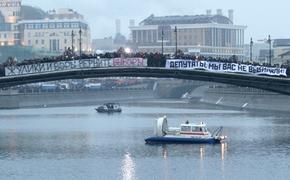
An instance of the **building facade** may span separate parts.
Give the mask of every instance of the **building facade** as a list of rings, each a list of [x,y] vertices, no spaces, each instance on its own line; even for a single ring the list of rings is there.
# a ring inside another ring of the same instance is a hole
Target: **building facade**
[[[273,64],[287,64],[289,60],[290,44],[290,39],[274,39],[273,44]]]
[[[229,9],[229,17],[222,16],[222,10],[219,9],[215,15],[211,15],[211,10],[207,10],[207,15],[183,16],[173,16],[157,17],[153,15],[144,20],[137,26],[131,26],[133,47],[136,51],[147,52],[162,52],[162,42],[163,44],[164,53],[168,53],[172,54],[175,53],[176,43],[177,41],[177,48],[181,50],[185,53],[189,53],[198,55],[216,57],[222,57],[227,58],[234,55],[238,56],[239,58],[243,58],[244,54],[244,31],[246,26],[233,25],[233,11]]]
[[[79,52],[80,47],[84,53],[91,50],[91,39],[89,26],[82,15],[70,9],[66,9],[52,10],[46,13],[39,9],[31,7],[23,6],[21,4],[21,0],[0,0],[0,46],[10,46],[19,45],[31,47],[37,51],[40,51],[52,53],[63,53],[66,49],[74,47],[74,50]]]
[[[0,45],[3,46],[12,46],[18,44],[20,39],[18,25],[17,23],[20,17],[21,4],[21,0],[0,0]]]
[[[90,29],[88,25],[84,20],[82,16],[75,12],[69,9],[62,9],[58,11],[50,11],[48,17],[44,19],[36,20],[31,20],[19,21],[19,26],[21,41],[22,46],[31,46],[36,49],[47,52],[59,53],[63,52],[67,49],[73,47],[77,53],[81,48],[83,52],[87,52],[91,50],[91,44]]]

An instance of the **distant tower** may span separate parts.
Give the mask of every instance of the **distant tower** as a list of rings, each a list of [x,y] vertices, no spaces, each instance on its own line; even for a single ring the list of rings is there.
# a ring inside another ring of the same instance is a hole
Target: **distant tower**
[[[206,11],[206,15],[209,15],[209,17],[212,13],[213,12],[209,9],[207,10]]]
[[[234,23],[234,11],[235,10],[231,9],[229,10],[228,11],[228,16],[230,20]]]
[[[20,17],[21,5],[21,0],[0,0],[0,10],[2,14],[5,18],[5,22],[7,23],[16,24]]]
[[[116,34],[121,34],[121,21],[122,20],[118,19],[116,21]]]
[[[222,10],[223,9],[217,9],[217,15],[221,15],[222,16],[223,15]]]
[[[135,20],[134,19],[130,19],[129,21],[129,25],[130,27],[134,27],[135,25]]]
[[[129,28],[134,27],[135,27],[135,20],[134,19],[130,19],[129,22]],[[132,30],[129,35],[129,40],[132,41],[133,39],[133,37]]]

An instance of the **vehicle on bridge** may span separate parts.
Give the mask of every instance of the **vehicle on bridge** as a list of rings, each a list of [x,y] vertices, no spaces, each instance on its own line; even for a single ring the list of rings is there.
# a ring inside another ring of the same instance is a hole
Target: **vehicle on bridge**
[[[223,127],[218,128],[212,133],[209,132],[205,124],[202,122],[199,124],[193,124],[186,121],[186,123],[177,128],[168,127],[167,121],[167,117],[162,117],[158,119],[157,118],[157,123],[155,129],[156,133],[155,136],[145,139],[145,142],[149,144],[161,143],[162,144],[170,143],[177,144],[201,144],[206,143],[211,144],[215,144],[223,142],[223,141],[228,137],[220,135],[222,134]]]
[[[122,110],[119,104],[117,103],[107,103],[95,109],[98,113],[121,113],[122,111]]]

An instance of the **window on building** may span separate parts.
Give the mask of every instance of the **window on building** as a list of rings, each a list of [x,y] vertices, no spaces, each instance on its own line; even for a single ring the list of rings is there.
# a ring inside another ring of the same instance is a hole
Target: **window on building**
[[[53,29],[54,27],[55,29],[55,24],[54,23],[50,23],[49,26],[49,28]]]
[[[38,45],[38,40],[35,40],[35,44]]]
[[[32,24],[28,24],[28,29],[34,29],[34,25]]]
[[[71,26],[73,28],[79,28],[79,24],[77,23],[72,23]]]
[[[19,39],[20,38],[18,33],[14,33],[14,39]]]
[[[12,26],[13,30],[16,30],[14,31],[18,30],[18,25],[14,25]]]
[[[43,45],[45,44],[45,40],[43,38],[41,41],[42,46]]]
[[[57,28],[59,28],[59,29],[63,27],[62,23],[57,23]]]
[[[44,29],[48,29],[48,24],[42,24],[42,28]]]
[[[64,23],[63,27],[66,28],[70,28],[70,24],[68,23]]]
[[[64,44],[67,44],[67,39],[64,39]]]
[[[28,45],[31,45],[31,40],[28,40]]]
[[[41,29],[41,24],[35,24],[35,29]]]
[[[53,40],[50,40],[50,51],[53,52],[59,52],[60,48],[59,47],[59,40],[55,39],[51,39]]]

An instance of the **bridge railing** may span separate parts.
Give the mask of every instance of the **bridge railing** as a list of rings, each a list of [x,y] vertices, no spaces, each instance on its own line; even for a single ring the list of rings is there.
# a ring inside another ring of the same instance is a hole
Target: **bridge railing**
[[[123,67],[161,67],[168,68],[168,59],[170,62],[170,57],[167,55],[163,55],[158,53],[144,54],[139,53],[137,54],[132,54],[124,56],[121,56],[116,53],[105,53],[107,54],[84,55],[82,57],[72,56],[62,56],[50,58],[28,60],[17,63],[17,62],[10,61],[6,63],[0,65],[0,76],[7,76],[7,67],[10,72],[10,76],[24,74],[20,72],[26,72],[34,68],[36,70],[26,74],[30,74],[42,72],[45,68],[43,64],[49,66],[48,70],[50,70],[49,72],[64,70],[71,67],[77,66],[79,67],[75,69],[88,68],[97,68],[102,67],[107,68],[116,66]],[[197,58],[194,56],[183,55],[176,58],[174,60],[184,61],[207,62],[216,66],[220,63],[221,64],[237,64],[237,66],[262,66],[257,63],[244,63],[240,62],[235,59],[208,58],[202,57]],[[285,70],[288,77],[290,77],[290,66],[282,66]],[[277,69],[281,67],[276,66],[270,66],[264,63],[262,67],[275,68]],[[112,64],[111,66],[109,60],[113,60]],[[198,70],[202,67],[198,66]],[[209,69],[203,68],[207,71]],[[144,61],[146,58],[146,62]]]

